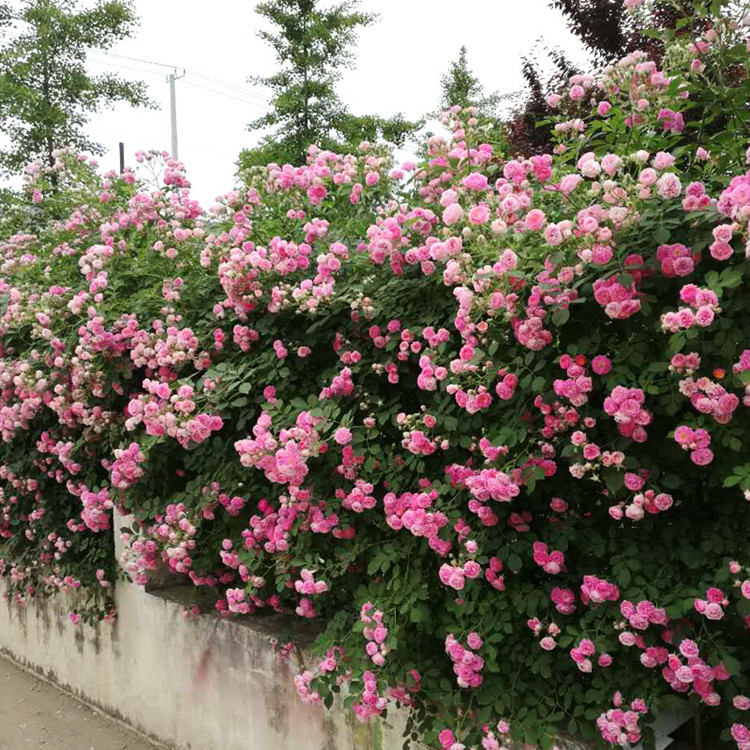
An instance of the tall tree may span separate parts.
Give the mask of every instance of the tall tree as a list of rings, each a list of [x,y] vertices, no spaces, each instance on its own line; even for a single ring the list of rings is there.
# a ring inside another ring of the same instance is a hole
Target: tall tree
[[[466,46],[461,46],[458,59],[450,64],[448,72],[441,77],[441,99],[440,106],[443,111],[454,105],[460,105],[461,107],[476,106],[483,97],[483,91],[479,80],[469,69]]]
[[[647,11],[641,10],[640,21],[629,11],[621,0],[550,0],[550,7],[561,11],[571,32],[578,37],[598,64],[612,63],[635,49],[646,51],[653,60],[659,61],[664,51],[664,36],[643,33],[645,12],[648,20],[647,25],[655,29],[666,30],[673,29],[680,19],[693,19],[683,29],[684,33],[699,32],[703,21],[698,14],[694,16],[689,4],[681,11],[671,0],[656,0],[650,4]]]
[[[622,0],[552,0],[550,6],[561,11],[565,18],[570,31],[580,39],[595,59],[599,62],[609,62],[617,59],[626,53],[629,40],[634,32],[634,23]]]
[[[345,68],[351,68],[354,63],[353,47],[357,39],[357,30],[372,23],[377,16],[358,11],[359,0],[346,0],[326,9],[322,8],[320,0],[268,0],[256,6],[256,12],[272,23],[276,31],[260,30],[257,36],[272,45],[280,69],[271,76],[252,76],[248,81],[267,87],[272,91],[271,110],[249,124],[249,131],[274,128],[270,134],[265,135],[258,147],[245,150],[240,155],[240,169],[269,162],[290,163],[304,163],[309,145],[313,143],[327,149],[338,150],[354,146],[358,140],[373,140],[384,137],[400,145],[406,137],[421,125],[405,120],[401,114],[388,118],[368,115],[356,116],[348,112],[336,92],[336,84]]]
[[[257,35],[273,47],[280,69],[268,77],[252,76],[250,82],[265,86],[273,92],[272,110],[248,125],[250,130],[272,127],[277,129],[263,140],[262,147],[275,145],[281,161],[303,162],[307,148],[312,142],[327,147],[331,137],[333,124],[345,114],[345,108],[334,90],[342,69],[353,65],[352,48],[357,38],[357,29],[373,22],[375,16],[357,11],[358,0],[346,0],[326,10],[320,8],[318,0],[269,0],[256,6],[256,12],[272,23],[277,31],[260,30]]]
[[[482,115],[493,117],[497,115],[497,109],[502,97],[495,92],[487,96],[479,79],[469,68],[467,48],[464,44],[460,49],[458,58],[450,64],[449,70],[441,78],[441,98],[439,108],[441,112],[456,104],[462,107],[476,106]]]
[[[479,79],[469,67],[467,46],[462,45],[457,59],[451,62],[448,70],[441,78],[441,96],[438,109],[429,115],[433,117],[455,105],[463,107],[477,106],[480,116],[490,121],[494,121],[499,118],[500,106],[503,100],[509,100],[512,95],[501,95],[496,92],[486,95]]]
[[[90,115],[118,101],[124,101],[134,106],[149,104],[144,83],[124,80],[115,74],[91,75],[86,69],[86,56],[89,49],[110,49],[117,41],[131,36],[136,27],[137,19],[129,0],[100,0],[90,7],[80,7],[79,0],[22,0],[18,11],[3,3],[0,17],[7,27],[6,42],[0,52],[0,131],[8,137],[11,145],[0,153],[0,168],[7,173],[17,172],[33,159],[41,159],[51,165],[55,163],[54,152],[63,147],[103,154],[102,146],[90,140],[84,129]]]

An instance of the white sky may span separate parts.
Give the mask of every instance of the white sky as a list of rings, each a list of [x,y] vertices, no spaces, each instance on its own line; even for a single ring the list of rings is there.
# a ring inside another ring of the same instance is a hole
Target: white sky
[[[414,120],[436,107],[440,94],[440,78],[463,44],[467,46],[470,66],[487,91],[513,92],[522,87],[520,55],[527,53],[541,36],[546,43],[562,47],[576,62],[585,60],[579,41],[567,31],[561,14],[547,7],[547,0],[362,0],[361,9],[378,13],[380,20],[359,32],[356,69],[346,71],[337,91],[353,113],[389,116],[400,111]],[[246,83],[249,74],[266,75],[274,71],[275,61],[271,48],[255,36],[262,19],[254,13],[254,0],[134,0],[141,22],[135,37],[119,44],[110,52],[187,69],[216,80],[210,81],[190,73],[177,82],[177,98],[179,157],[186,164],[195,195],[206,207],[216,195],[232,188],[236,157],[241,149],[256,144],[259,134],[247,132],[246,123],[264,113],[269,92]],[[160,110],[136,110],[120,105],[91,119],[88,131],[93,138],[110,148],[99,164],[105,169],[118,167],[118,141],[125,141],[126,163],[134,164],[133,154],[140,149],[170,149],[168,68],[93,52],[90,58],[91,72],[119,71],[123,76],[142,79],[148,84],[150,97],[160,105]]]

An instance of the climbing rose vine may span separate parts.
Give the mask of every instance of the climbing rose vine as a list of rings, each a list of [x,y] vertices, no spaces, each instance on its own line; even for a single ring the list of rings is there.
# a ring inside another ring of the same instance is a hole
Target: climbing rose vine
[[[203,590],[224,618],[279,612],[310,619],[319,630],[316,660],[301,667],[294,682],[303,702],[330,705],[337,692],[363,722],[398,704],[411,709],[408,730],[436,748],[499,750],[518,740],[549,748],[566,733],[609,746],[653,742],[652,718],[660,711],[699,705],[711,728],[742,750],[749,749],[750,524],[750,305],[750,201],[747,21],[728,6],[714,19],[694,3],[700,22],[681,24],[658,64],[637,51],[595,76],[577,76],[549,101],[559,112],[554,153],[518,158],[486,139],[481,113],[455,108],[442,117],[449,135],[428,137],[421,162],[396,165],[388,148],[363,143],[356,154],[341,155],[310,148],[307,165],[256,168],[206,212],[195,202],[182,164],[157,153],[140,153],[138,171],[102,175],[84,158],[61,152],[54,167],[33,164],[25,175],[30,207],[0,242],[0,569],[9,597],[19,604],[58,591],[70,596],[73,623],[114,618],[117,566],[112,550],[113,514],[133,516],[123,530],[125,571],[140,585],[164,570]]]

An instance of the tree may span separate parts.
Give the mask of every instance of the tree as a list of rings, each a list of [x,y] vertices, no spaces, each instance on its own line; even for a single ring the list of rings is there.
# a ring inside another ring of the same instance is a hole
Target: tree
[[[410,136],[423,125],[423,121],[414,122],[406,119],[401,112],[389,118],[385,118],[374,115],[355,115],[346,113],[336,122],[336,128],[342,140],[339,148],[349,149],[354,148],[363,141],[375,141],[382,139],[401,147]]]
[[[461,46],[458,59],[450,64],[449,71],[441,77],[441,87],[442,91],[441,104],[441,110],[449,109],[452,105],[460,105],[461,107],[476,106],[482,95],[482,87],[478,79],[468,67],[467,50],[466,46]]]
[[[90,115],[117,101],[125,101],[134,106],[149,104],[144,83],[124,80],[115,74],[89,75],[85,66],[87,51],[92,48],[107,49],[120,40],[131,36],[136,26],[137,18],[128,0],[101,0],[92,7],[80,9],[78,0],[24,0],[17,13],[4,4],[0,16],[11,29],[21,33],[10,40],[0,52],[0,131],[9,138],[11,145],[0,153],[0,167],[7,173],[16,172],[35,159],[41,159],[50,166],[55,163],[54,151],[66,147],[98,154],[104,153],[102,147],[88,138],[83,129]]]
[[[273,47],[280,69],[268,77],[252,76],[249,81],[265,86],[273,91],[272,110],[248,125],[250,131],[275,126],[275,132],[265,138],[261,149],[273,142],[281,162],[303,162],[307,148],[312,142],[328,148],[333,124],[345,114],[345,110],[335,91],[335,85],[341,74],[340,70],[353,64],[352,47],[356,40],[357,28],[371,24],[375,16],[357,11],[358,0],[346,0],[327,10],[319,9],[317,0],[269,0],[258,5],[256,11],[279,30],[275,33],[262,29],[257,35]]]
[[[560,10],[566,19],[569,30],[580,39],[598,62],[611,62],[623,56],[627,51],[629,39],[633,36],[635,30],[631,14],[629,14],[622,0],[552,0],[551,7]]]
[[[549,119],[555,112],[547,103],[545,92],[562,89],[572,75],[580,72],[570,61],[561,49],[546,47],[542,50],[545,56],[554,66],[553,71],[545,78],[535,52],[522,56],[522,75],[526,84],[525,96],[521,104],[512,115],[506,126],[507,145],[510,153],[528,156],[540,153],[550,152],[552,148],[552,131],[550,126],[540,127],[539,124]]]
[[[571,33],[578,37],[598,64],[613,63],[635,49],[646,51],[655,62],[660,62],[664,52],[664,36],[644,33],[646,26],[663,31],[674,29],[680,19],[685,19],[682,29],[684,33],[700,33],[706,18],[694,13],[689,5],[682,10],[668,0],[656,0],[647,8],[641,9],[640,16],[635,16],[627,10],[625,3],[620,0],[550,0],[550,6],[562,12]]]
[[[377,16],[357,11],[359,0],[346,0],[326,10],[319,7],[319,0],[269,0],[258,5],[256,11],[276,27],[276,32],[261,30],[257,35],[273,47],[280,69],[270,77],[254,76],[247,79],[252,83],[265,86],[273,92],[270,111],[249,124],[250,131],[274,127],[273,132],[265,136],[258,147],[245,150],[240,155],[240,169],[271,162],[286,163],[304,163],[309,145],[314,143],[326,149],[339,150],[352,147],[362,140],[374,140],[383,136],[399,145],[422,124],[406,121],[400,113],[391,118],[364,115],[358,116],[349,113],[337,95],[335,87],[343,69],[354,65],[353,47],[357,38],[357,29],[371,24]]]
[[[467,47],[463,45],[460,49],[458,59],[450,64],[448,72],[441,77],[441,89],[440,112],[456,105],[463,107],[476,106],[484,116],[494,116],[501,97],[496,92],[486,97],[483,88],[479,80],[469,68]]]

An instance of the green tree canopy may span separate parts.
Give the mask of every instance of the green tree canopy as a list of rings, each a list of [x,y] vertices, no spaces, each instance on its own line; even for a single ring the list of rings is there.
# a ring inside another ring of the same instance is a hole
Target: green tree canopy
[[[255,11],[274,25],[275,31],[260,30],[257,35],[274,49],[279,67],[278,71],[268,77],[254,76],[248,79],[273,91],[272,110],[250,124],[250,130],[272,127],[278,129],[266,139],[275,142],[282,161],[303,161],[308,146],[313,142],[327,148],[331,137],[332,125],[344,115],[345,110],[335,91],[335,85],[341,74],[341,69],[353,65],[352,49],[357,37],[357,28],[371,24],[375,16],[357,11],[358,0],[346,0],[326,10],[320,8],[317,0],[269,0],[258,5]]]
[[[455,104],[463,107],[476,106],[483,95],[480,81],[469,69],[466,46],[461,46],[457,61],[451,62],[449,71],[441,77],[441,87],[442,91],[441,104],[441,109],[448,109]]]
[[[137,19],[129,0],[100,0],[92,6],[82,8],[79,0],[23,0],[18,11],[4,4],[0,8],[0,20],[8,30],[5,43],[0,52],[0,130],[11,142],[0,154],[0,168],[6,173],[16,173],[35,158],[54,165],[54,151],[64,147],[100,154],[104,152],[101,145],[91,141],[83,129],[90,115],[118,101],[124,101],[134,106],[150,104],[144,83],[125,80],[115,74],[90,75],[86,68],[86,56],[89,49],[110,49],[117,41],[131,36],[136,27]]]
[[[477,106],[482,114],[489,117],[496,115],[498,105],[501,97],[496,93],[485,95],[483,87],[479,79],[469,68],[467,47],[463,45],[460,49],[458,58],[450,64],[449,70],[441,78],[441,97],[438,111],[446,110],[455,105],[463,107]]]
[[[335,91],[342,70],[354,65],[353,47],[357,39],[357,30],[372,23],[377,16],[358,11],[359,0],[345,0],[326,9],[322,8],[319,0],[270,0],[259,4],[255,11],[273,24],[274,31],[262,30],[257,34],[274,49],[279,68],[272,76],[250,76],[249,82],[270,88],[272,93],[271,110],[251,123],[248,130],[275,129],[265,136],[258,147],[243,151],[240,157],[240,168],[272,162],[285,163],[304,163],[309,145],[314,143],[326,149],[339,150],[352,147],[362,140],[373,140],[383,137],[399,145],[422,124],[407,121],[400,113],[390,119],[369,115],[357,116],[349,113]]]

